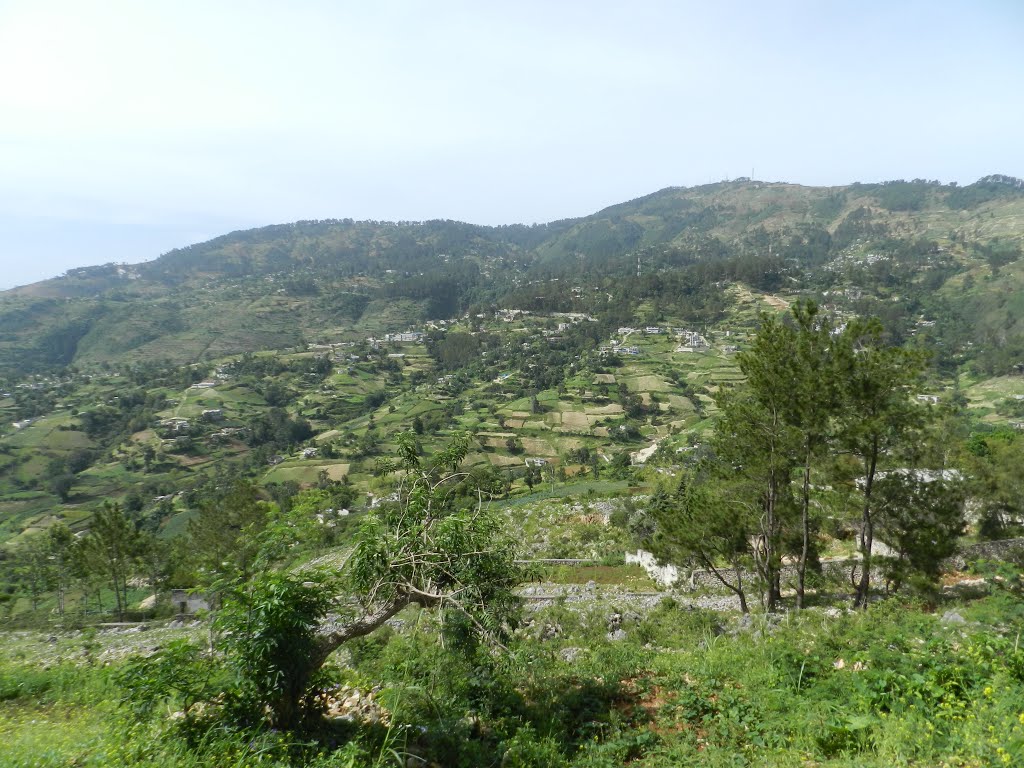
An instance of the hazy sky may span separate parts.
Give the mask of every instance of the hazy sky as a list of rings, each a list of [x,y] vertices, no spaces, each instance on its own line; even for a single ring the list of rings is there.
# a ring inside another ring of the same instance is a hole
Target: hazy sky
[[[48,277],[74,266],[149,259],[175,247],[251,226],[313,218],[456,219],[485,224],[546,221],[580,215],[669,186],[698,184],[741,176],[818,185],[917,177],[969,183],[988,173],[1024,174],[1024,1],[807,2],[512,2],[335,2],[0,0],[0,289]]]

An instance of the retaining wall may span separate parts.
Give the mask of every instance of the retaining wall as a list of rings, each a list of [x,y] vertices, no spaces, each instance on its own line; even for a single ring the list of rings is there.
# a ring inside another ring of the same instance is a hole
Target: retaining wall
[[[671,564],[659,564],[653,553],[638,549],[635,553],[625,553],[626,564],[636,563],[642,566],[651,578],[663,586],[677,586],[692,590],[721,587],[721,583],[712,571],[704,569],[687,570]],[[968,563],[983,559],[1001,559],[1012,551],[1024,549],[1024,537],[972,544],[963,548],[959,553],[943,562],[944,570],[963,570]],[[860,575],[860,557],[822,561],[822,575],[825,579],[849,584]],[[783,584],[796,582],[798,577],[797,565],[787,565],[782,567],[780,576]],[[756,573],[746,569],[740,569],[745,584],[756,580]],[[872,580],[878,581],[884,578],[880,569],[872,567]],[[729,580],[734,574],[731,569],[725,569],[722,574]]]

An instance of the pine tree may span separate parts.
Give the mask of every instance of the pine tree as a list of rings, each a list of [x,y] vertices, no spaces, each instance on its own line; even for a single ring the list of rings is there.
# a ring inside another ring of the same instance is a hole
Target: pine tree
[[[119,504],[107,501],[93,516],[88,534],[81,541],[82,552],[89,570],[107,579],[114,593],[118,619],[123,620],[127,605],[127,582],[137,569],[142,538],[132,522],[125,516]]]
[[[881,323],[875,319],[867,321],[856,319],[849,323],[841,336],[837,349],[838,375],[842,408],[838,433],[841,445],[860,460],[863,473],[861,483],[861,521],[859,539],[861,570],[856,586],[855,604],[866,608],[870,587],[874,534],[875,481],[881,464],[923,424],[926,413],[913,399],[924,365],[924,356],[918,352],[887,345],[883,340]]]

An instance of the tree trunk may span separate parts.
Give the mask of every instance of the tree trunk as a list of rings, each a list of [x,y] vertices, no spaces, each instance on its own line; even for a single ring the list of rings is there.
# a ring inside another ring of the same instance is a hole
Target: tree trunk
[[[280,697],[270,705],[273,712],[272,726],[286,731],[294,730],[299,726],[302,714],[301,699],[312,676],[318,668],[308,668],[308,673],[300,677],[296,676],[290,683],[286,689],[282,691]]]
[[[779,525],[777,509],[778,495],[778,481],[773,470],[769,483],[769,494],[767,502],[767,513],[766,517],[767,527],[765,534],[765,562],[766,592],[765,609],[769,612],[774,611],[781,598],[780,570],[781,562],[778,537]]]
[[[738,563],[733,563],[733,567],[736,578],[736,585],[731,584],[714,565],[710,558],[701,558],[702,562],[724,586],[737,595],[740,603],[742,613],[749,613],[748,609],[742,583],[742,570]]]
[[[333,651],[349,640],[366,635],[378,628],[404,608],[415,601],[408,595],[402,595],[373,612],[337,629],[321,635],[319,646],[310,659],[310,670],[311,674],[321,667]]]
[[[809,488],[811,457],[811,449],[809,444],[806,451],[802,487],[802,507],[801,512],[802,546],[798,567],[798,581],[796,601],[796,606],[799,611],[804,605],[806,568],[809,546]]]
[[[369,634],[378,628],[408,605],[415,603],[426,606],[440,602],[441,598],[424,595],[411,596],[407,594],[398,597],[373,612],[340,627],[321,634],[317,648],[308,658],[304,669],[296,673],[286,689],[281,691],[281,695],[271,704],[273,726],[288,730],[297,726],[302,715],[302,697],[307,689],[309,682],[336,649],[349,640]]]
[[[118,576],[115,570],[114,576],[112,580],[112,584],[115,594],[117,617],[118,615],[118,622],[123,621],[123,603],[121,587]]]
[[[734,569],[737,581],[737,589],[735,590],[739,600],[742,614],[748,614],[749,610],[742,584],[742,569],[738,564],[734,564]]]
[[[866,463],[867,470],[865,479],[864,502],[862,512],[862,524],[860,536],[860,550],[862,565],[860,580],[856,592],[854,606],[863,608],[867,608],[870,585],[871,561],[873,542],[873,523],[871,509],[873,482],[877,466],[878,450],[878,442],[876,437],[872,444],[872,450]]]

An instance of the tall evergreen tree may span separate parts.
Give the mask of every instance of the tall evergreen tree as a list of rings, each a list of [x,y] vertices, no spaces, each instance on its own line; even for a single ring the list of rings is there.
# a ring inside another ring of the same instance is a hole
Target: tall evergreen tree
[[[799,435],[799,451],[797,459],[802,466],[799,497],[800,517],[800,549],[798,563],[797,608],[803,607],[804,601],[808,558],[811,553],[811,515],[810,492],[812,470],[827,448],[839,400],[835,360],[835,343],[831,321],[821,315],[816,305],[809,301],[793,304],[793,317],[796,325],[792,330],[793,351],[788,363],[790,386],[790,396],[786,402],[785,417]]]
[[[875,521],[874,516],[875,482],[881,464],[924,423],[925,413],[914,399],[925,361],[923,353],[887,345],[883,340],[881,323],[877,319],[867,320],[855,319],[848,324],[837,343],[837,361],[842,407],[838,434],[842,446],[859,459],[863,473],[861,483],[861,519],[859,541],[861,560],[860,576],[856,584],[855,604],[866,608],[870,587]]]
[[[137,568],[142,538],[135,526],[122,511],[119,504],[107,501],[93,516],[88,534],[82,540],[81,547],[89,569],[106,577],[114,593],[118,619],[123,620],[127,605],[127,586],[129,578],[134,574]]]
[[[762,601],[766,610],[774,610],[781,596],[781,577],[784,529],[791,523],[793,512],[790,484],[797,441],[795,433],[783,417],[781,390],[763,399],[758,397],[748,387],[729,393],[720,393],[717,399],[721,414],[712,443],[714,452],[721,462],[718,471],[725,479],[734,509],[746,508],[756,522],[750,533],[754,565],[763,586]]]
[[[57,593],[57,605],[58,615],[63,619],[66,607],[65,601],[67,590],[71,580],[73,561],[73,548],[75,544],[75,538],[67,526],[60,522],[47,530],[47,544],[48,556],[53,572],[53,584]]]
[[[739,365],[748,382],[736,391],[721,393],[716,400],[722,412],[714,442],[715,451],[733,471],[743,475],[745,482],[733,484],[737,489],[746,487],[760,512],[754,555],[755,566],[765,585],[764,605],[767,610],[773,610],[781,596],[781,572],[784,529],[791,523],[792,512],[790,480],[800,452],[800,435],[791,422],[795,369],[795,332],[774,315],[762,315],[760,327],[749,349],[738,355]]]

